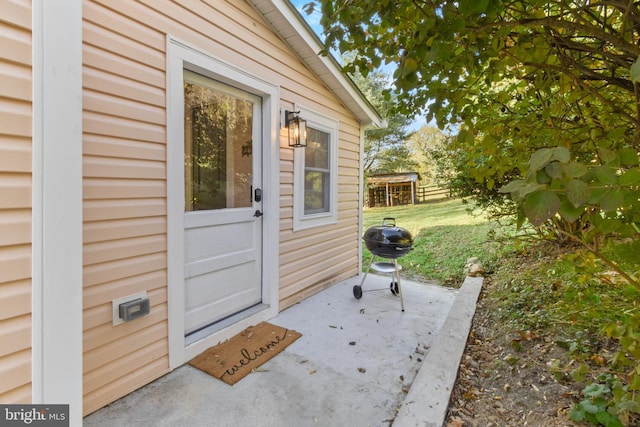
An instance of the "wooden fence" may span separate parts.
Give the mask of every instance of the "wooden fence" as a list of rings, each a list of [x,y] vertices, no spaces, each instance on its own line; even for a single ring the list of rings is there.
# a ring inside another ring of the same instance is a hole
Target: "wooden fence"
[[[391,206],[406,205],[411,204],[413,199],[417,203],[422,203],[436,201],[444,199],[449,195],[449,189],[440,187],[434,185],[422,186],[415,188],[415,198],[411,197],[411,185],[406,186],[395,184],[389,189],[385,189],[384,187],[372,188],[365,194],[364,207],[381,207],[388,206],[389,202]]]
[[[429,185],[427,186],[421,186],[416,188],[416,202],[420,203],[423,202],[433,201],[440,200],[446,198],[449,194],[449,189],[436,186],[437,185]]]

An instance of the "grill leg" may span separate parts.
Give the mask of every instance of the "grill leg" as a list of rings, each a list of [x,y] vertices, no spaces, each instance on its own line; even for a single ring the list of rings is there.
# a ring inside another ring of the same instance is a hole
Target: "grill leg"
[[[376,255],[372,255],[371,261],[361,281],[360,285],[355,285],[353,288],[353,293],[354,297],[358,300],[361,299],[362,295],[363,295],[363,291],[362,287],[369,271],[370,270],[374,260],[375,256]]]
[[[372,254],[372,257],[369,265],[367,269],[364,274],[360,284],[361,289],[367,276],[372,266],[376,256]]]
[[[403,299],[402,288],[401,284],[397,259],[394,258],[395,274],[395,280],[397,281],[398,285],[398,293],[400,297],[401,307],[401,311],[404,312],[404,304]]]

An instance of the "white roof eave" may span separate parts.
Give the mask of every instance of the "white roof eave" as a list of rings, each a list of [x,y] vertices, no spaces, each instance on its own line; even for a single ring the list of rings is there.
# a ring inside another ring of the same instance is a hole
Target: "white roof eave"
[[[335,93],[348,109],[354,113],[363,126],[385,127],[385,124],[376,110],[371,105],[349,77],[344,74],[336,60],[330,55],[325,56],[318,54],[324,47],[318,37],[291,4],[288,0],[249,0],[255,9],[262,14],[266,22],[270,24],[277,33],[298,55],[310,69],[314,71],[321,80]]]

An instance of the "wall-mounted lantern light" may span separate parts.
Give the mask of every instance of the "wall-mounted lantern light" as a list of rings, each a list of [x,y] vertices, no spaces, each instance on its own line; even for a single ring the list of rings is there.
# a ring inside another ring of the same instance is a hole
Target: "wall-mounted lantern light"
[[[285,125],[288,130],[288,144],[292,147],[305,147],[307,144],[307,139],[306,120],[300,119],[298,110],[297,112],[285,110]]]

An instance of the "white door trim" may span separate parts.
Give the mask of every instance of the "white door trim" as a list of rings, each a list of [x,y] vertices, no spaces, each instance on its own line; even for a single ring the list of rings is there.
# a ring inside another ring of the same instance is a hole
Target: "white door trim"
[[[32,402],[36,404],[69,403],[69,426],[81,426],[83,409],[82,284],[82,62],[82,0],[38,0],[33,2],[33,123],[32,257]]]
[[[209,347],[232,336],[247,327],[275,316],[279,310],[278,274],[279,262],[279,147],[278,125],[279,115],[279,87],[175,38],[167,36],[167,188],[168,268],[169,364],[172,371]],[[262,295],[264,309],[250,314],[234,323],[194,343],[186,345],[184,333],[184,223],[184,190],[181,178],[184,174],[184,139],[183,72],[185,68],[262,97],[263,207],[263,282]]]

